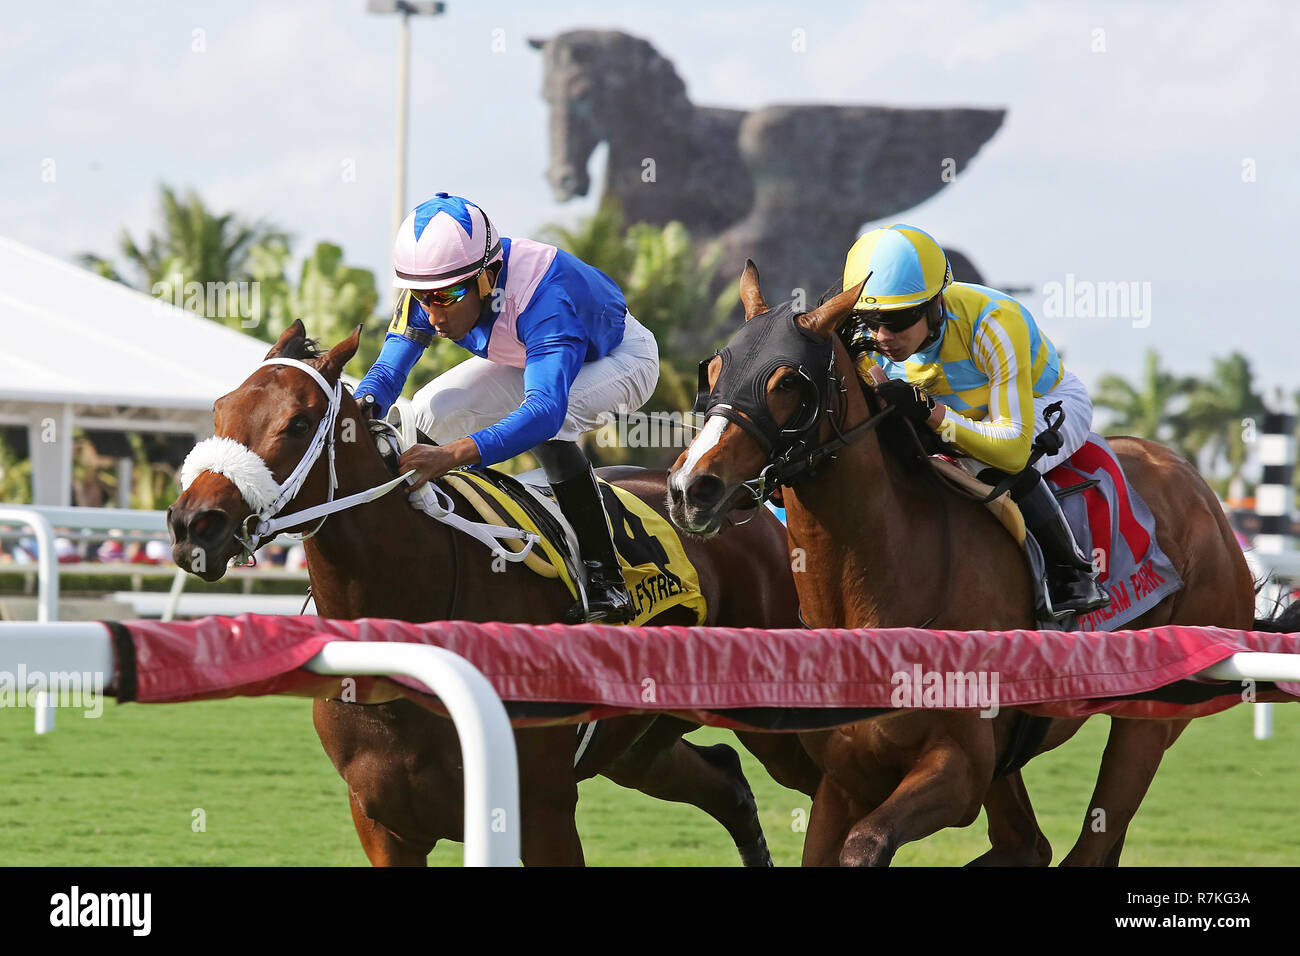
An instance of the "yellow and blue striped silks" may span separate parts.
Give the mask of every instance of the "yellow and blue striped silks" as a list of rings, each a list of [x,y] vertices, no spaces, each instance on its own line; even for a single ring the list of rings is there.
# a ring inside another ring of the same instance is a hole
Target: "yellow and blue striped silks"
[[[1034,435],[1034,398],[1046,394],[1063,378],[1064,368],[1055,346],[1040,330],[1030,312],[1010,295],[976,284],[954,283],[944,291],[944,322],[939,341],[899,363],[874,354],[862,361],[874,361],[890,378],[906,380],[920,387],[948,407],[948,413],[937,431],[967,454],[994,467],[1011,473],[1025,468]]]

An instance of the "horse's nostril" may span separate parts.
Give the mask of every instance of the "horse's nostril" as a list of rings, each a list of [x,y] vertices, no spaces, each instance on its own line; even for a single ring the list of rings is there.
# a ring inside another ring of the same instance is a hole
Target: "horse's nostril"
[[[197,541],[213,541],[223,536],[227,523],[226,515],[222,512],[215,510],[209,510],[201,513],[190,520],[188,527],[190,537]]]
[[[686,492],[686,497],[692,505],[701,508],[713,508],[721,502],[725,489],[725,484],[721,479],[715,476],[706,474],[695,477],[690,483]]]

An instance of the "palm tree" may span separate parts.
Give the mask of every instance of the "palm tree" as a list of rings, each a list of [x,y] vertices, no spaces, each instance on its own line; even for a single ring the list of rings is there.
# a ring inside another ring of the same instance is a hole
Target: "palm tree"
[[[538,239],[566,250],[584,262],[603,271],[621,285],[632,268],[633,252],[627,241],[622,214],[617,200],[608,198],[603,201],[595,214],[579,223],[577,227],[571,229],[555,224],[543,227],[538,233]]]
[[[0,428],[0,503],[13,504],[21,504],[30,503],[32,498],[31,476],[32,464],[30,455],[22,457],[6,438],[6,429]]]
[[[151,292],[161,283],[199,284],[247,281],[252,278],[249,268],[251,250],[258,244],[278,241],[287,245],[289,237],[285,232],[263,223],[246,223],[231,214],[213,215],[193,189],[180,199],[171,187],[164,184],[160,187],[161,232],[150,232],[140,243],[124,228],[120,238],[120,254],[138,275],[138,287]],[[125,283],[117,266],[107,258],[86,252],[79,257],[81,263],[105,276]]]
[[[1247,357],[1235,352],[1228,356],[1214,359],[1210,379],[1198,381],[1190,393],[1188,405],[1180,417],[1185,427],[1185,444],[1211,471],[1217,471],[1221,459],[1227,466],[1227,476],[1217,476],[1212,482],[1222,494],[1241,471],[1247,456],[1246,434],[1249,422],[1254,422],[1266,413],[1262,398],[1254,391],[1252,371]]]
[[[1116,416],[1107,430],[1168,443],[1182,454],[1192,457],[1186,444],[1188,422],[1170,407],[1194,391],[1198,384],[1195,378],[1176,376],[1160,367],[1158,354],[1152,349],[1147,351],[1143,375],[1137,387],[1119,375],[1111,374],[1103,376],[1093,394],[1094,406],[1112,411]]]

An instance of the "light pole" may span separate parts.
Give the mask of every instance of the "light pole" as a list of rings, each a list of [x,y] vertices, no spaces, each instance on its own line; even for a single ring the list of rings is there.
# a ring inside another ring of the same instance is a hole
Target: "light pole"
[[[389,236],[396,236],[406,211],[405,193],[407,134],[409,52],[409,16],[414,15],[436,16],[445,12],[446,6],[444,2],[410,2],[406,0],[368,0],[368,10],[372,13],[400,13],[396,126],[396,147],[393,226]]]

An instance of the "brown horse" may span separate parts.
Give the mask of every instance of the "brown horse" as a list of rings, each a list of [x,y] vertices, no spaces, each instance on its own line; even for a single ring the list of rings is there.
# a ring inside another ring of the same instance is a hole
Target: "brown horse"
[[[836,332],[855,304],[859,290],[844,291],[810,313],[796,315],[788,302],[772,311],[763,300],[752,261],[742,275],[741,294],[747,320],[793,322],[830,352],[819,384],[789,365],[772,368],[774,360],[739,351],[728,377],[762,398],[774,427],[803,421],[810,444],[826,446],[847,433],[847,443],[783,491],[790,545],[807,562],[796,578],[803,619],[811,626],[870,628],[916,626],[956,629],[1033,629],[1033,594],[1022,550],[983,506],[940,485],[906,424],[885,412],[870,389],[862,388]],[[990,784],[995,760],[1006,744],[1014,714],[1008,710],[992,721],[961,712],[913,710],[802,738],[825,775],[815,801],[803,852],[806,864],[887,864],[899,846],[949,826],[969,826],[985,802],[994,849],[976,863],[1049,863],[1052,851],[1036,822],[1018,772]],[[1253,611],[1252,579],[1214,494],[1187,462],[1153,442],[1119,437],[1112,444],[1127,474],[1156,517],[1158,542],[1183,578],[1184,587],[1127,627],[1138,628],[1177,623],[1250,628]],[[756,476],[772,463],[751,418],[731,409],[711,417],[670,474],[670,515],[682,529],[709,538],[720,530],[730,509],[753,503]],[[1114,720],[1088,817],[1066,864],[1116,864],[1125,834],[1165,751],[1185,726],[1186,721]],[[1064,742],[1082,722],[1053,720],[1038,753]],[[716,355],[707,366],[708,389],[715,387],[724,363]]]
[[[445,619],[558,622],[571,602],[567,588],[510,562],[501,572],[484,546],[411,508],[403,485],[366,504],[331,515],[306,543],[310,582],[320,615],[336,618],[385,617],[417,622]],[[516,731],[521,786],[522,856],[526,865],[582,864],[583,855],[574,820],[578,782],[599,772],[617,783],[661,799],[694,804],[724,824],[747,864],[771,864],[752,797],[734,749],[722,744],[703,748],[680,738],[691,725],[669,717],[635,716],[605,720],[575,768],[578,739],[571,724]],[[334,700],[314,702],[314,721],[324,749],[348,785],[353,820],[371,863],[422,865],[439,839],[462,840],[463,797],[458,740],[451,721],[404,700],[369,707]],[[295,359],[318,371],[324,383],[302,368],[266,364],[214,405],[215,434],[238,442],[264,461],[278,486],[306,456],[315,431],[329,432],[327,385],[335,389],[341,370],[357,349],[359,330],[322,356],[296,321],[269,352],[266,359]],[[783,532],[777,521],[754,521],[728,543],[686,544],[708,602],[710,623],[785,627],[798,618]],[[214,581],[243,547],[234,537],[255,512],[230,478],[209,470],[198,475],[168,511],[176,563]],[[381,485],[393,478],[349,393],[342,391],[334,430],[339,497]],[[811,793],[820,777],[792,735],[756,734],[744,738],[779,781]],[[327,498],[329,471],[321,454],[292,502],[294,514]],[[636,472],[618,483],[661,508],[665,493],[665,472]],[[685,623],[670,610],[652,623]],[[472,513],[465,501],[456,498],[458,512]]]

